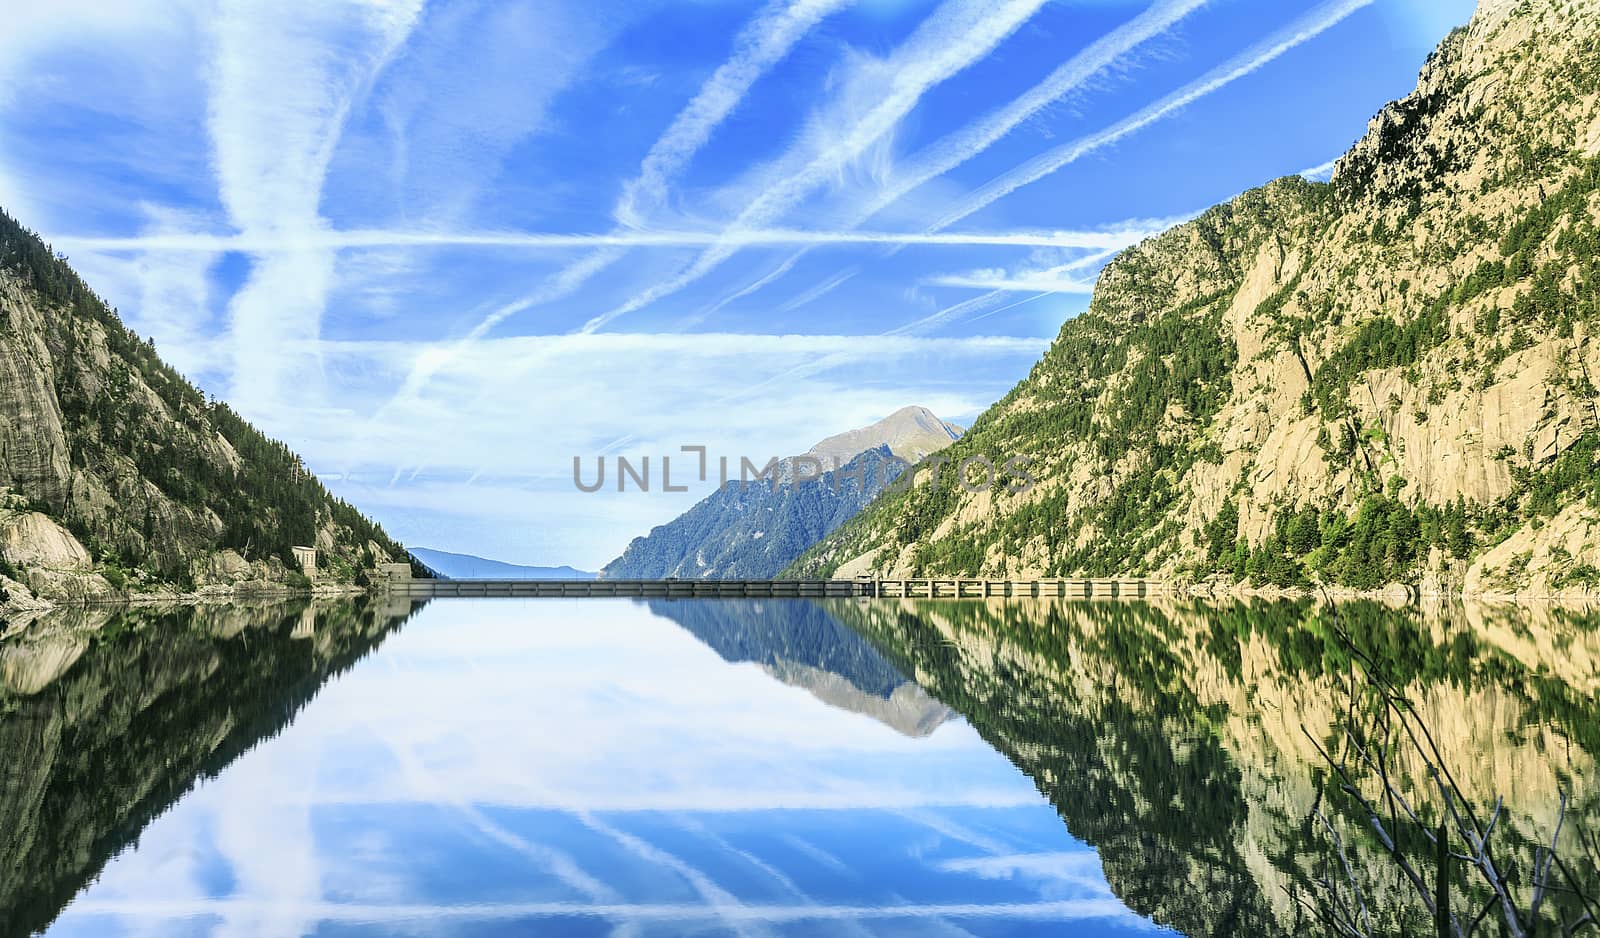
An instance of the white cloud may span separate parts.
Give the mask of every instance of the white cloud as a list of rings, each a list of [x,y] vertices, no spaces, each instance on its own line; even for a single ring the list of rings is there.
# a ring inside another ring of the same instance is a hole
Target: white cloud
[[[910,402],[900,396],[924,391],[953,413],[966,413],[987,403],[978,388],[954,397],[941,379],[921,374],[931,360],[970,370],[984,363],[1025,364],[1044,350],[1044,340],[1003,338],[877,339],[837,335],[620,334],[516,337],[488,340],[443,361],[427,394],[365,439],[352,439],[343,410],[302,412],[308,455],[326,467],[373,466],[392,453],[396,464],[477,471],[503,477],[567,477],[569,455],[594,452],[601,443],[623,433],[671,449],[714,427],[712,443],[747,446],[779,455],[802,451],[818,438],[859,425]],[[318,342],[316,354],[368,383],[349,387],[348,406],[359,409],[379,400],[393,375],[439,357],[446,349],[433,343]],[[748,392],[784,368],[820,355],[832,356],[832,373],[825,382],[787,387],[780,394]],[[407,428],[422,420],[437,426],[431,440],[415,440]],[[867,372],[876,376],[867,386],[853,387],[861,399],[849,400],[854,380]],[[650,374],[651,393],[642,396],[632,376]],[[540,450],[560,452],[561,459],[535,458]],[[736,413],[726,410],[727,400],[740,401]],[[577,412],[587,415],[582,423],[569,419]]]
[[[620,231],[596,234],[475,231],[462,232],[364,229],[342,231],[325,228],[301,232],[264,232],[227,235],[158,232],[128,237],[62,236],[55,239],[57,246],[70,250],[203,252],[246,251],[259,255],[360,248],[487,247],[538,250],[558,250],[587,247],[624,248],[683,248],[735,244],[745,247],[808,245],[906,245],[966,247],[985,246],[1081,248],[1120,248],[1150,234],[1132,222],[1101,229],[991,232],[897,232],[849,230],[751,229],[732,234],[694,231]]]
[[[1326,182],[1330,180],[1339,158],[1335,158],[1317,166],[1308,168],[1297,173],[1308,180]]]
[[[779,160],[768,183],[726,227],[727,241],[708,248],[678,275],[642,291],[610,310],[589,319],[583,330],[596,331],[618,317],[634,312],[691,284],[732,256],[741,247],[740,234],[749,229],[766,227],[839,174],[892,131],[928,90],[981,60],[1036,12],[1045,0],[948,0],[885,60],[857,54],[838,85],[841,90],[829,106],[812,119],[800,142]]]
[[[625,183],[614,213],[618,223],[628,227],[645,227],[648,218],[666,202],[671,183],[710,138],[714,130],[740,105],[754,83],[778,62],[787,56],[798,40],[822,20],[855,0],[796,0],[790,4],[770,3],[736,36],[733,56],[718,68],[647,153],[637,177]]]
[[[129,326],[136,332],[152,338],[166,361],[185,375],[195,376],[215,370],[220,364],[211,353],[213,346],[199,340],[208,330],[211,317],[211,291],[208,272],[218,256],[207,252],[173,254],[165,252],[142,252],[132,262],[137,299],[126,318]],[[195,222],[195,214],[149,204],[145,210],[150,217],[149,228],[160,231],[190,226]]]
[[[32,187],[19,179],[2,164],[0,164],[0,207],[26,226],[37,225],[41,210],[34,207],[28,194]]]
[[[50,109],[54,118],[69,108],[114,115],[133,123],[148,116],[152,97],[172,92],[172,85],[189,77],[184,66],[197,10],[205,8],[206,0],[126,0],[114,4],[98,0],[63,0],[47,3],[8,3],[0,17],[0,117],[13,109],[25,113],[27,106]],[[5,134],[17,132],[0,125],[0,206],[30,228],[48,232],[65,212],[106,196],[105,180],[64,179],[55,163],[25,163]],[[156,165],[170,171],[184,161],[181,154],[168,149],[146,155],[126,146],[99,157],[124,168],[148,155],[142,170]],[[91,96],[88,103],[74,96],[78,94]]]
[[[12,94],[28,86],[24,79],[31,59],[46,51],[71,45],[95,43],[110,40],[122,43],[142,39],[146,41],[184,27],[199,3],[168,0],[125,0],[111,5],[98,0],[57,0],[51,3],[9,3],[5,10],[5,28],[0,31],[0,108],[10,104]]]
[[[1282,55],[1317,37],[1355,12],[1372,4],[1376,0],[1330,0],[1284,30],[1213,70],[1203,77],[1129,117],[1099,132],[1051,149],[984,185],[929,227],[930,231],[943,230],[1017,190],[1169,116],[1241,78],[1252,74]]]
[[[1044,108],[1083,88],[1091,79],[1113,67],[1137,47],[1168,32],[1184,18],[1210,0],[1160,0],[1142,14],[1083,49],[1018,98],[933,143],[897,164],[870,192],[864,204],[851,204],[844,227],[856,227],[919,187],[979,155]],[[763,288],[790,270],[811,248],[805,247],[779,264],[777,268],[718,304],[717,308]]]
[[[207,67],[210,96],[208,120],[220,199],[232,222],[246,237],[266,233],[293,241],[324,229],[320,206],[326,170],[352,106],[408,36],[422,2],[344,5],[303,0],[287,8],[282,4],[225,3],[210,21],[212,48]],[[246,414],[276,404],[294,383],[314,389],[320,370],[315,361],[292,361],[281,352],[285,343],[302,343],[319,335],[326,294],[333,281],[333,255],[304,243],[296,249],[262,256],[230,303],[234,349],[232,400]]]

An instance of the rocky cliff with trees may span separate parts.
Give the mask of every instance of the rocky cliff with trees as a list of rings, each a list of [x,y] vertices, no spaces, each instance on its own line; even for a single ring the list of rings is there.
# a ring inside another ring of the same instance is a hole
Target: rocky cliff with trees
[[[1597,378],[1600,374],[1600,235],[1600,6],[1563,0],[1484,0],[1470,24],[1449,35],[1426,64],[1414,94],[1384,107],[1326,184],[1290,177],[1248,192],[1122,254],[1103,271],[1088,312],[1070,321],[1027,379],[981,417],[948,454],[954,464],[970,454],[1032,455],[1036,487],[1013,495],[1002,485],[977,494],[947,483],[885,497],[798,562],[794,573],[1029,576],[1138,574],[1269,587],[1323,584],[1368,591],[1401,582],[1424,591],[1527,595],[1585,592],[1600,586]]]
[[[328,585],[365,586],[377,564],[407,556],[379,527],[325,489],[288,447],[261,434],[224,403],[210,398],[170,367],[36,235],[0,211],[0,606],[23,607],[33,602],[104,598],[128,594],[173,594],[310,587],[291,551],[293,545],[317,548],[316,581]]]

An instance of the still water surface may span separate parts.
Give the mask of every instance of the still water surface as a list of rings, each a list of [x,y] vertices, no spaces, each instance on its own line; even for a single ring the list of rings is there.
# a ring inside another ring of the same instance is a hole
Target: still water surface
[[[451,600],[415,607],[378,602],[74,614],[33,624],[0,644],[0,934],[103,935],[501,934],[778,935],[1289,934],[1308,927],[1305,908],[1290,897],[1325,873],[1326,846],[1308,832],[1325,773],[1314,746],[1340,718],[1340,649],[1328,637],[1325,614],[1307,604],[1214,607],[1046,602]],[[1338,620],[1394,663],[1472,785],[1508,797],[1512,836],[1536,837],[1568,793],[1576,830],[1592,815],[1600,630],[1584,615],[1450,611],[1433,615],[1368,607]],[[1378,854],[1350,841],[1379,901],[1403,910],[1407,896]]]

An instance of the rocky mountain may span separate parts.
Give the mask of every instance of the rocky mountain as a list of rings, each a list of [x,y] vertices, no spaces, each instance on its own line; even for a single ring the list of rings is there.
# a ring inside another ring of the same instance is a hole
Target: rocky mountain
[[[1032,457],[1030,490],[1000,485],[975,493],[944,483],[886,496],[803,558],[793,574],[1152,575],[1258,586],[1329,584],[1365,591],[1400,582],[1427,591],[1529,595],[1591,591],[1600,586],[1599,470],[1600,309],[1600,4],[1562,0],[1483,0],[1471,23],[1449,35],[1425,65],[1414,93],[1383,108],[1325,185],[1291,176],[1246,193],[1120,255],[1103,271],[1088,312],[1066,323],[1047,355],[948,452],[949,459]]]
[[[31,600],[91,598],[128,592],[152,594],[308,585],[289,548],[297,545],[317,548],[319,584],[360,585],[376,564],[405,556],[402,548],[353,507],[331,496],[286,446],[263,436],[223,403],[210,399],[159,359],[152,345],[129,332],[111,308],[34,234],[0,211],[0,604],[15,607]]]
[[[925,407],[912,405],[901,409],[870,425],[826,438],[811,448],[806,455],[820,460],[825,468],[846,464],[859,454],[884,445],[895,455],[913,464],[947,447],[962,434],[963,428],[942,420]]]
[[[594,579],[596,574],[565,566],[549,567],[521,565],[469,555],[418,547],[409,548],[409,553],[436,574],[450,579]]]
[[[926,408],[906,407],[871,425],[825,439],[802,456],[783,461],[777,487],[762,481],[727,484],[674,520],[631,542],[625,552],[601,571],[602,578],[769,578],[776,575],[804,552],[865,507],[899,477],[906,464],[913,464],[949,446],[961,433],[961,428],[942,421]]]

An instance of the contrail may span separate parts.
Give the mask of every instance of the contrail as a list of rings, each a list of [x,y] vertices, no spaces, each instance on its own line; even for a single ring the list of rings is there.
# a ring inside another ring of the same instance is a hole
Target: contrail
[[[943,230],[1015,191],[1081,158],[1116,142],[1243,77],[1248,76],[1285,53],[1315,38],[1357,11],[1371,5],[1376,0],[1333,0],[1269,39],[1212,71],[1202,78],[1105,130],[1047,151],[987,184],[927,229],[931,232]]]
[[[415,29],[423,8],[420,0],[383,7],[311,3],[265,5],[242,2],[220,4],[209,30],[205,65],[206,127],[218,198],[230,222],[243,232],[263,232],[285,227],[314,228],[322,224],[318,208],[332,156],[355,103],[363,98]],[[257,257],[243,283],[227,302],[232,363],[229,398],[247,414],[279,403],[296,366],[275,352],[281,337],[314,337],[320,329],[333,272],[333,258],[311,249]]]
[[[741,104],[754,82],[790,53],[796,43],[823,18],[852,4],[855,0],[798,0],[785,6],[774,0],[735,37],[735,54],[715,71],[646,154],[637,177],[626,183],[613,214],[620,223],[637,225],[643,202],[653,207],[663,200],[670,178],[682,170],[710,138],[715,129]],[[400,391],[373,414],[375,421],[398,402],[420,392],[438,370],[507,319],[537,305],[569,296],[622,257],[628,244],[603,245],[587,244],[596,250],[565,267],[538,289],[492,311],[451,347],[425,363],[421,362],[409,373]]]
[[[553,250],[580,248],[676,248],[721,246],[868,245],[985,246],[1054,247],[1097,249],[1124,246],[1141,232],[1131,227],[1081,231],[958,232],[892,232],[846,230],[762,229],[731,232],[669,231],[619,231],[600,233],[480,232],[438,232],[373,229],[309,230],[302,233],[216,235],[177,233],[118,237],[66,236],[53,239],[60,249],[108,252],[142,252],[157,251],[210,253],[243,252],[257,254],[362,248],[490,247]]]
[[[890,183],[860,211],[858,224],[925,183],[944,174],[980,154],[1044,108],[1079,89],[1141,45],[1166,33],[1184,18],[1206,4],[1210,0],[1167,0],[1155,4],[1137,17],[1082,50],[1023,95],[980,120],[933,143],[907,161],[907,168],[892,175]]]
[[[648,151],[635,178],[627,182],[612,214],[621,226],[637,228],[641,225],[642,202],[653,208],[664,202],[669,183],[708,141],[717,127],[741,104],[755,82],[790,52],[798,41],[825,17],[852,4],[856,0],[800,0],[783,7],[775,0],[743,28],[734,41],[735,54],[712,74]],[[475,341],[507,319],[530,308],[568,296],[623,256],[623,250],[601,249],[563,268],[544,286],[491,312],[463,340]]]
[[[1211,71],[1204,77],[1105,130],[1044,153],[981,188],[960,207],[926,229],[933,234],[1025,186],[1086,155],[1115,142],[1242,77],[1251,74],[1283,54],[1316,37],[1375,0],[1333,0],[1267,40]],[[976,309],[975,305],[1001,294],[997,291],[956,305],[893,330],[897,333],[937,324]],[[1029,302],[1049,294],[1043,293],[1020,302]]]
[[[592,317],[581,329],[592,333],[619,316],[634,312],[697,281],[746,245],[737,238],[743,229],[765,227],[836,175],[897,125],[929,89],[940,84],[979,61],[1031,17],[1047,0],[949,0],[934,14],[923,22],[886,62],[884,71],[892,76],[884,93],[858,118],[846,125],[838,141],[827,145],[795,172],[789,173],[756,197],[728,227],[729,240],[708,247],[694,262],[668,281],[649,287],[608,312]]]
[[[664,204],[670,181],[708,141],[714,130],[737,108],[756,81],[786,56],[798,40],[823,19],[855,0],[801,0],[783,8],[775,1],[743,29],[735,42],[736,53],[710,77],[693,100],[681,111],[645,157],[637,177],[626,183],[613,213],[618,223],[628,227],[642,227],[647,212]]]
[[[961,129],[940,139],[909,158],[904,169],[897,169],[883,188],[849,218],[843,227],[852,229],[929,181],[943,175],[984,151],[1044,108],[1078,90],[1141,45],[1164,34],[1184,18],[1206,4],[1210,0],[1160,0],[1138,16],[1083,49],[1018,98]],[[715,305],[714,310],[766,286],[794,267],[813,247],[805,246],[780,263],[773,271]]]
[[[837,288],[850,279],[860,273],[862,269],[858,266],[846,269],[828,280],[820,282],[775,308],[774,312],[781,314],[791,312],[807,305]]]
[[[1092,293],[1095,285],[1093,281],[1081,281],[1063,278],[1064,275],[1093,266],[1112,257],[1118,250],[1110,249],[1091,253],[1066,263],[1040,270],[1026,271],[997,276],[984,276],[982,272],[976,273],[937,276],[925,281],[931,285],[1017,292],[1066,293]]]

